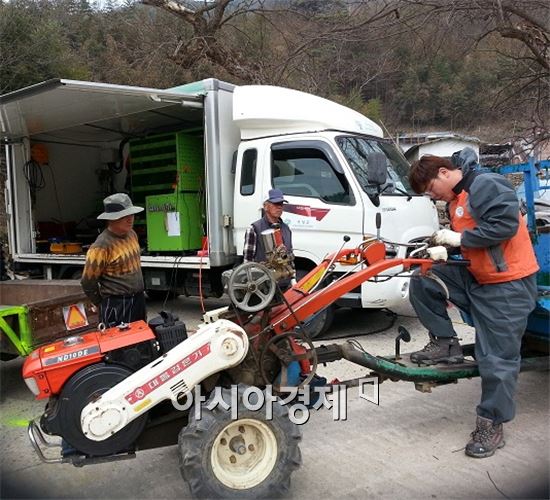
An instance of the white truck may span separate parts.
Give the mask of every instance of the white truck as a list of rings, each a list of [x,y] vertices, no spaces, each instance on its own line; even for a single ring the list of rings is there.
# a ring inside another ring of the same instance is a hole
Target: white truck
[[[166,90],[57,79],[35,85],[0,96],[0,127],[7,163],[6,203],[10,252],[15,266],[27,266],[46,279],[77,277],[84,263],[86,247],[99,232],[94,218],[102,211],[101,199],[112,192],[128,191],[137,205],[147,202],[146,219],[136,226],[143,244],[142,264],[147,291],[151,295],[167,292],[189,295],[218,296],[222,294],[221,272],[236,265],[242,255],[245,230],[261,213],[262,203],[270,187],[280,188],[288,201],[283,217],[292,229],[296,268],[300,274],[313,268],[326,254],[340,247],[344,234],[356,245],[367,234],[376,234],[376,213],[382,214],[381,236],[392,242],[408,243],[430,235],[438,226],[437,212],[431,200],[413,193],[407,181],[408,163],[377,124],[355,111],[319,97],[289,89],[269,86],[235,86],[212,78]],[[408,298],[408,281],[406,277],[366,284],[344,297],[341,303],[353,307],[376,308],[392,307]],[[160,140],[182,133],[197,146],[189,158],[178,149],[176,157],[162,163],[164,150],[153,150],[140,166],[135,161],[141,147],[162,146]],[[196,210],[181,211],[172,203],[153,203],[154,195],[185,193],[190,186]],[[384,185],[370,184],[369,162],[381,157],[387,162],[388,178]],[[197,183],[181,184],[188,160],[201,163]],[[193,239],[187,246],[155,246],[152,241],[180,241],[193,227]],[[408,250],[405,246],[389,245],[389,253],[403,258]]]

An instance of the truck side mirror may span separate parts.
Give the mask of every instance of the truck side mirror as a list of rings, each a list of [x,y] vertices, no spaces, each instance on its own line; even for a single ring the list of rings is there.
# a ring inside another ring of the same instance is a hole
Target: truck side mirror
[[[384,153],[380,152],[374,152],[367,155],[368,170],[367,173],[367,180],[370,185],[380,186],[386,183],[387,177],[387,159]]]

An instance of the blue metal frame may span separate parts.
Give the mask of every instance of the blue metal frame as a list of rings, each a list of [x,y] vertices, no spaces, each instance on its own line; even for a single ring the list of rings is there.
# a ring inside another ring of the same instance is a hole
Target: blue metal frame
[[[550,185],[541,186],[537,174],[546,169],[546,178],[549,179],[550,167],[550,160],[537,161],[531,156],[527,163],[513,164],[494,168],[493,171],[503,174],[523,173],[524,178],[525,194],[528,222],[528,227],[533,239],[533,245],[540,267],[538,275],[538,286],[539,294],[536,308],[529,317],[527,330],[534,335],[550,341],[550,289],[547,285],[546,281],[550,272],[548,268],[548,254],[550,246],[550,233],[540,233],[536,225],[535,208],[535,192],[550,189]]]
[[[480,166],[482,171],[492,171],[503,175],[508,174],[523,173],[524,178],[525,194],[529,231],[532,236],[533,245],[540,268],[537,276],[538,280],[538,296],[536,308],[529,316],[527,328],[529,334],[550,342],[550,288],[546,282],[550,271],[548,267],[550,248],[550,233],[540,233],[536,227],[535,206],[535,192],[550,189],[550,185],[541,186],[537,174],[546,169],[546,178],[550,179],[550,160],[536,161],[532,156],[527,163],[505,165],[500,167],[489,168]],[[472,318],[467,313],[460,311],[462,317],[467,324],[473,326]]]
[[[532,156],[527,163],[513,164],[494,168],[493,170],[501,174],[523,173],[524,177],[525,193],[527,209],[528,225],[530,232],[537,235],[535,216],[534,195],[535,191],[550,189],[550,186],[541,186],[538,178],[537,173],[543,170],[547,170],[547,176],[550,169],[550,160],[536,161]]]

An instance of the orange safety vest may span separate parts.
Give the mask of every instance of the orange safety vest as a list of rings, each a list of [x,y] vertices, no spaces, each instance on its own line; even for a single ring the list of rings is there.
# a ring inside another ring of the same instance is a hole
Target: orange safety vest
[[[519,229],[511,239],[504,241],[499,245],[504,262],[504,269],[498,270],[490,247],[478,248],[470,248],[461,246],[461,252],[464,258],[471,261],[469,270],[480,284],[500,283],[523,278],[537,272],[539,269],[526,224],[519,213]],[[468,193],[464,189],[449,205],[452,229],[461,233],[468,229],[474,229],[477,225],[467,207]]]

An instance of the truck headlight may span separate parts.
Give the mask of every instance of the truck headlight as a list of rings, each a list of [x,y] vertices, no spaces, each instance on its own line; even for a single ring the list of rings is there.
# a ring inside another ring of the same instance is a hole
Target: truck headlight
[[[36,396],[40,393],[40,391],[37,383],[33,376],[29,378],[25,378],[24,380],[27,386],[32,393]]]

